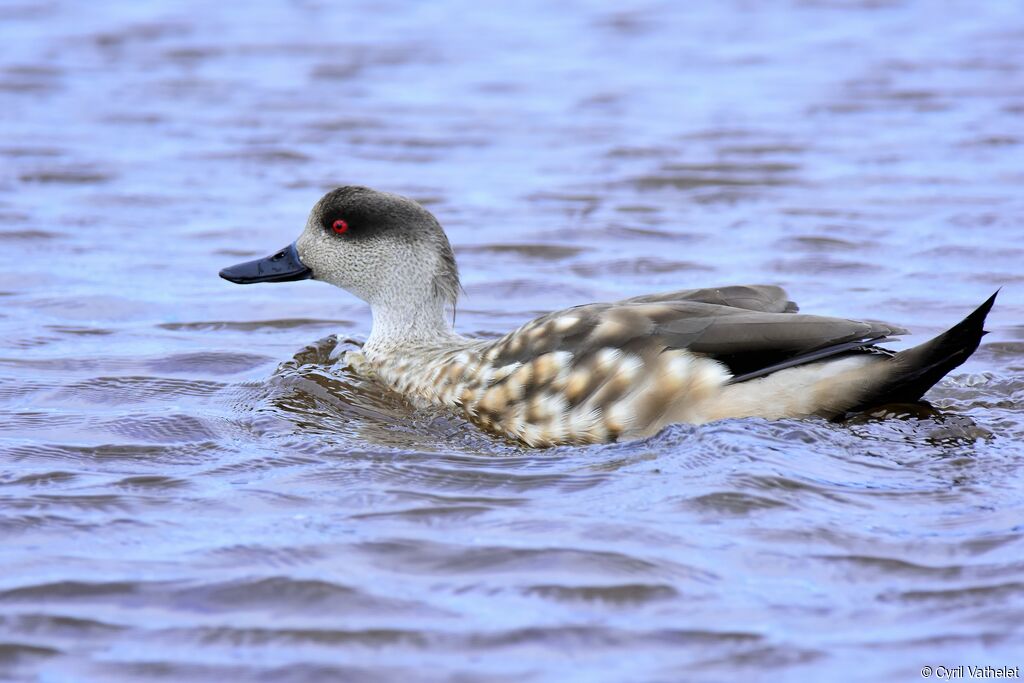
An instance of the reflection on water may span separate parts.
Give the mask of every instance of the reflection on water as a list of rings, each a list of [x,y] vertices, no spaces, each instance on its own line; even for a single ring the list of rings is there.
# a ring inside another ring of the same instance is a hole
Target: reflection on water
[[[424,4],[271,2],[254,5],[20,0],[2,5],[0,188],[0,679],[53,681],[620,680],[913,680],[924,665],[1024,665],[1024,477],[1020,463],[1024,424],[1024,232],[1021,153],[1024,139],[1024,11],[1014,3],[925,2],[621,3],[606,8],[533,2],[482,8],[460,0]],[[420,410],[333,365],[370,329],[366,307],[321,283],[235,288],[215,277],[223,265],[266,253],[297,236],[314,199],[341,183],[359,183],[412,195],[438,214],[455,244],[467,293],[457,317],[460,331],[491,337],[552,308],[677,288],[744,282],[781,283],[807,311],[901,322],[925,337],[947,327],[1002,285],[985,346],[929,395],[936,410],[904,406],[849,422],[741,420],[671,428],[643,442],[533,451],[496,441],[447,413]]]

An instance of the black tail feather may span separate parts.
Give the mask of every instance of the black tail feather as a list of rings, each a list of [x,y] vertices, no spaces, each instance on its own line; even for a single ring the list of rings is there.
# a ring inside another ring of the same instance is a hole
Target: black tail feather
[[[983,328],[985,319],[995,302],[999,290],[962,321],[942,334],[925,343],[898,353],[891,360],[895,369],[891,377],[861,402],[860,410],[885,403],[912,403],[920,400],[924,393],[951,371],[967,360],[977,349],[981,339],[987,333]]]

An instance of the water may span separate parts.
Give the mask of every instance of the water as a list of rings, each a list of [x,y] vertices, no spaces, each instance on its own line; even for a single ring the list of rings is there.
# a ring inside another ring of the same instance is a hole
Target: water
[[[675,3],[628,0],[604,9],[590,3],[352,2],[160,3],[11,0],[0,5],[0,402],[0,679],[47,681],[437,681],[918,680],[922,665],[1024,665],[1024,194],[1024,8],[1013,2],[848,1]],[[412,195],[437,213],[455,245],[467,291],[457,317],[461,332],[493,336],[551,308],[683,287],[749,282],[781,283],[807,312],[891,320],[928,337],[958,320],[999,286],[1004,287],[980,351],[929,395],[941,413],[849,422],[744,420],[670,428],[648,441],[531,452],[493,439],[445,413],[418,412],[374,386],[328,369],[331,351],[356,346],[370,329],[366,306],[319,282],[237,287],[216,278],[217,269],[290,243],[323,190],[348,182]]]

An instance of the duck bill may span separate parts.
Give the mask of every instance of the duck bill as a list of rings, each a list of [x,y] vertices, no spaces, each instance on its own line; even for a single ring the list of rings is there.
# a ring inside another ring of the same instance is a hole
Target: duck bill
[[[309,279],[313,276],[312,270],[303,264],[294,243],[268,257],[249,261],[225,268],[219,272],[220,277],[237,284],[248,284],[264,282],[285,282]]]

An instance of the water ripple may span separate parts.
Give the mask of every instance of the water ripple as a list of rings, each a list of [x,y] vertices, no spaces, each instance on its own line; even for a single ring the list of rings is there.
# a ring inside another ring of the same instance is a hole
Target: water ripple
[[[787,3],[515,3],[481,9],[462,0],[377,7],[355,3],[120,3],[26,0],[0,4],[5,46],[0,59],[0,261],[0,678],[18,681],[229,682],[436,681],[916,680],[924,664],[1018,665],[1024,634],[1024,471],[1021,144],[1024,14],[1015,3],[952,1],[938,14],[932,3],[828,0]],[[296,238],[321,192],[353,182],[414,196],[440,218],[456,250],[464,289],[455,318],[459,331],[490,338],[551,309],[663,291],[752,281],[784,285],[804,312],[897,322],[915,331],[900,348],[937,334],[1003,286],[980,351],[928,394],[932,407],[892,405],[848,420],[728,420],[701,426],[676,425],[636,442],[534,451],[493,438],[448,411],[418,409],[336,363],[344,352],[360,348],[373,318],[366,305],[319,282],[236,287],[217,278],[219,268],[266,254]]]

